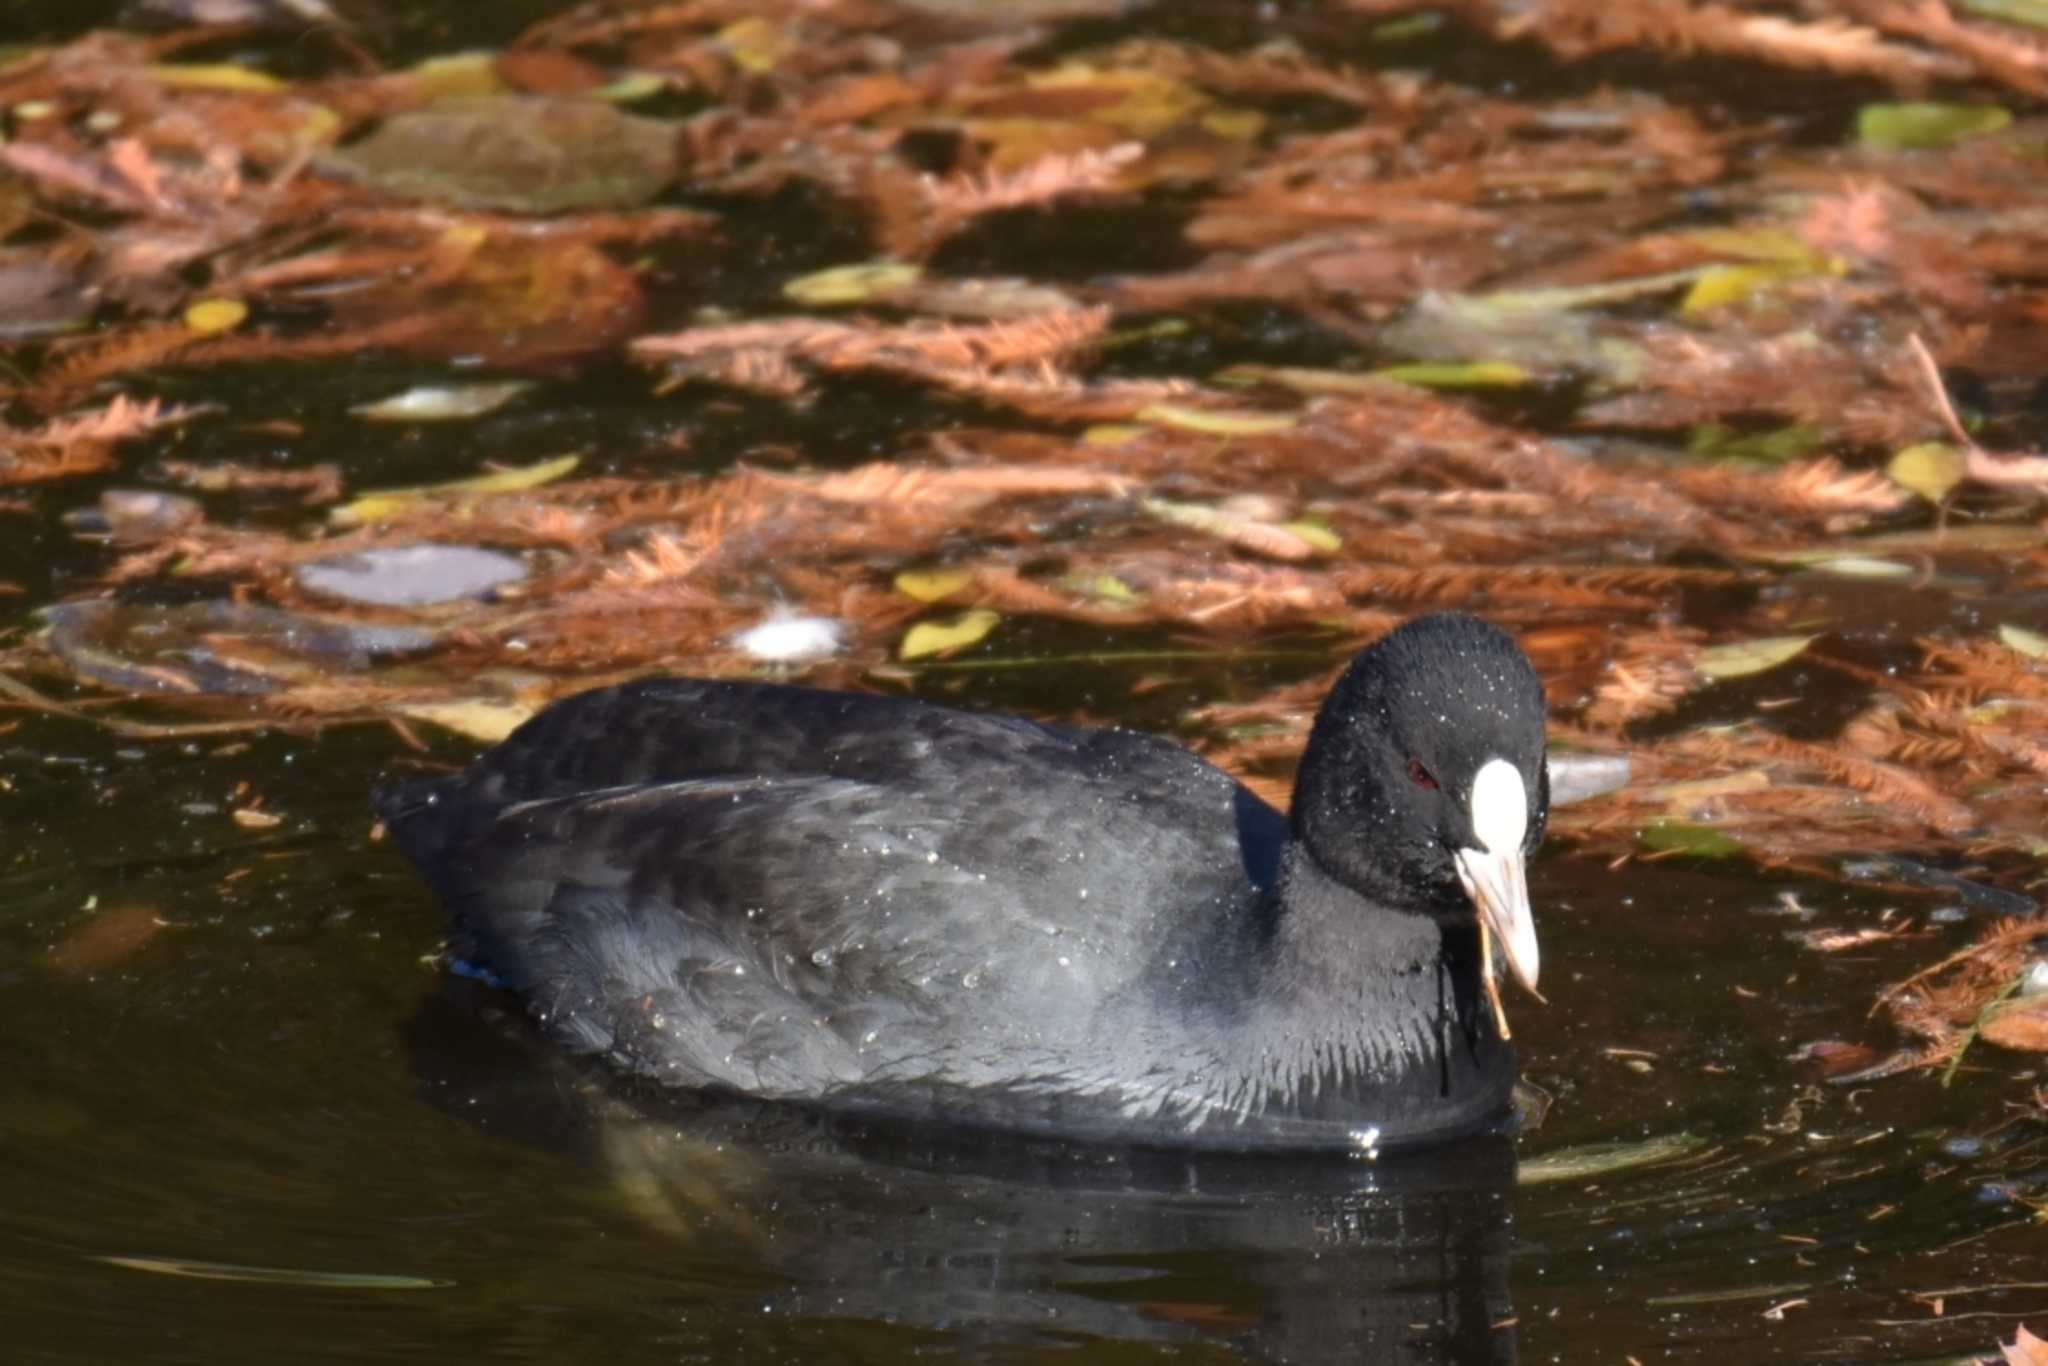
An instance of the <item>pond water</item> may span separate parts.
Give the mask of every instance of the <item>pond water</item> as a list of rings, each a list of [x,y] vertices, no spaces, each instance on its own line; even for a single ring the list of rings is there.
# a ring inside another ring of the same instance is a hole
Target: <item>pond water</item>
[[[2012,1196],[2036,1176],[2039,1134],[1997,1124],[2014,1057],[1980,1049],[1946,1091],[1924,1074],[1853,1088],[1818,1085],[1791,1056],[1811,1039],[1882,1037],[1864,1013],[1877,986],[1933,959],[1928,942],[1819,956],[1790,939],[1785,893],[1813,914],[1798,928],[1863,926],[1884,912],[1883,897],[1709,867],[1603,863],[1554,850],[1534,874],[1550,1003],[1515,1008],[1526,1076],[1552,1098],[1546,1122],[1517,1141],[1379,1162],[1210,1161],[825,1131],[787,1115],[644,1111],[552,1060],[485,990],[436,973],[440,913],[392,849],[372,842],[363,793],[406,752],[374,731],[134,745],[69,722],[33,719],[2,739],[0,1026],[11,1060],[0,1079],[0,1305],[12,1361],[895,1360],[911,1355],[1009,1360],[1909,1360],[1984,1347],[2048,1297],[2040,1287],[1969,1295],[1955,1289],[2039,1280],[2038,1226]],[[1602,1144],[1647,1144],[1632,1168],[1584,1175],[1545,1167]],[[247,830],[230,816],[254,789],[281,824]],[[1098,701],[1117,683],[1107,670],[1078,682]],[[1946,1314],[1912,1297],[1947,1290]]]
[[[975,1360],[1014,1362],[1936,1361],[1976,1359],[2023,1322],[2048,1331],[2048,1263],[2033,1206],[2048,1178],[2048,1130],[2012,1104],[2031,1077],[2028,1056],[1972,1048],[1948,1086],[1927,1071],[1843,1087],[1799,1059],[1815,1041],[1895,1042],[1870,1009],[1877,991],[1963,945],[2020,899],[1917,898],[1910,910],[1953,909],[1928,933],[1822,954],[1796,935],[1880,925],[1898,898],[1831,877],[1760,873],[1740,859],[1609,863],[1554,844],[1531,873],[1549,1002],[1510,1001],[1525,1077],[1548,1109],[1522,1136],[1383,1161],[1209,1160],[839,1129],[786,1113],[693,1108],[625,1094],[542,1049],[502,998],[441,973],[442,912],[396,852],[373,838],[366,794],[392,773],[466,761],[475,745],[440,735],[424,757],[378,727],[134,741],[71,719],[5,710],[0,735],[0,1357],[17,1362],[546,1361],[680,1362]],[[330,372],[209,376],[172,396],[216,400],[251,422],[208,455],[236,457],[273,444],[261,417],[303,422],[293,461],[345,460],[352,484],[413,483],[574,446],[639,450],[654,427],[647,376],[614,366],[495,426],[369,442],[338,414],[413,377],[349,363]],[[1163,727],[1197,701],[1252,692],[1292,665],[1226,656],[926,673],[918,686],[937,699]],[[807,411],[736,400],[697,434],[692,469],[718,468],[757,443],[850,463],[890,449],[900,389],[849,384]],[[132,474],[52,485],[27,512],[0,511],[0,627],[20,628],[108,564],[60,520]],[[1958,609],[1931,583],[1833,605],[1894,654]],[[398,21],[418,49],[504,40],[540,3],[501,14],[504,31],[445,32],[417,16]],[[97,22],[113,7],[36,4],[29,28]],[[1710,627],[1748,603],[1700,596],[1685,624]],[[774,263],[777,277],[841,258],[805,223],[816,261]],[[1801,705],[1819,717],[1846,710],[1811,692]]]

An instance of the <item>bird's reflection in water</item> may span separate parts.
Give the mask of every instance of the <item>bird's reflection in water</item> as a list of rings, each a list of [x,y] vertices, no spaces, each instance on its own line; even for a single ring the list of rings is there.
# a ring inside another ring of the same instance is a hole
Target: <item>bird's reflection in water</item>
[[[1016,1350],[1096,1339],[1215,1346],[1229,1357],[1296,1362],[1514,1362],[1517,1350],[1507,1272],[1514,1175],[1513,1145],[1499,1138],[1368,1160],[1195,1156],[831,1122],[782,1107],[623,1094],[601,1073],[561,1061],[494,994],[453,981],[423,1005],[405,1031],[413,1063],[433,1102],[503,1138],[601,1164],[637,1218],[692,1249],[711,1248],[782,1287],[732,1306],[758,1323],[764,1307],[785,1321],[881,1321],[940,1332],[957,1348]]]

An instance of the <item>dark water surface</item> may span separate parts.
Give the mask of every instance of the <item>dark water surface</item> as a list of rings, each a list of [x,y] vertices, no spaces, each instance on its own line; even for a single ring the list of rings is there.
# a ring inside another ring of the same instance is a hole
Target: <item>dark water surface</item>
[[[1099,1360],[1477,1361],[1915,1359],[1987,1346],[2024,1312],[2048,1313],[2043,1289],[1949,1297],[1940,1319],[1909,1293],[2046,1278],[2029,1210],[2006,1197],[2045,1149],[2014,1127],[1975,1147],[2010,1092],[2013,1055],[1980,1050],[1946,1093],[1924,1074],[1853,1089],[1813,1085],[1788,1055],[1813,1038],[1882,1039],[1864,1013],[1876,987],[1938,956],[1930,940],[1822,957],[1789,940],[1780,892],[1816,913],[1802,928],[1870,924],[1884,898],[1706,868],[1602,864],[1554,852],[1535,873],[1550,1005],[1514,1004],[1527,1075],[1556,1098],[1546,1125],[1518,1141],[1382,1162],[1215,1161],[823,1132],[788,1116],[666,1111],[647,1117],[539,1052],[484,990],[436,974],[439,913],[390,848],[371,843],[363,792],[403,752],[378,732],[130,745],[64,721],[27,720],[0,740],[0,1039],[0,1306],[8,1360],[254,1362],[309,1360]],[[1514,1185],[1513,1160],[1647,1138],[1666,1141],[1665,1158],[1621,1172]],[[82,959],[80,929],[146,911],[167,925],[107,967]],[[230,818],[247,781],[283,823],[249,831]]]
[[[1867,1011],[1877,990],[1970,941],[1992,912],[1967,905],[1933,934],[1827,955],[1800,945],[1793,931],[1873,925],[1898,899],[1828,881],[1763,877],[1738,862],[1607,865],[1555,847],[1533,872],[1549,1005],[1509,1001],[1527,1077],[1553,1099],[1545,1124],[1518,1139],[1381,1162],[1205,1161],[823,1130],[788,1115],[640,1108],[540,1051],[488,991],[440,976],[441,912],[391,848],[371,842],[368,789],[415,755],[382,730],[131,742],[74,722],[0,711],[0,1270],[0,1362],[599,1361],[1357,1362],[1938,1360],[1987,1351],[2022,1321],[2048,1332],[2048,1244],[2026,1201],[2048,1188],[2048,1134],[2008,1118],[2026,1057],[1974,1049],[1948,1090],[1925,1072],[1850,1088],[1820,1083],[1793,1054],[1813,1040],[1893,1042]],[[1156,725],[1190,699],[1258,681],[1249,662],[935,674],[932,695]],[[420,481],[520,457],[517,440],[470,431],[428,460],[320,446],[318,416],[395,387],[390,374],[341,371],[338,397],[207,391],[243,417],[306,417],[305,459],[342,459],[355,486]],[[0,618],[12,627],[108,562],[56,521],[128,474],[44,491],[34,516],[0,514]],[[1887,589],[1876,632],[1901,645],[1951,608],[1943,589]],[[1607,1145],[1650,1145],[1630,1168],[1517,1183],[1516,1168]],[[587,390],[569,428],[601,438],[605,406]],[[30,28],[101,17],[37,1]],[[255,830],[232,818],[255,795],[281,823]],[[1185,686],[1131,698],[1131,684],[1178,671]],[[460,763],[474,747],[442,738],[433,758]],[[864,450],[818,431],[794,445]]]

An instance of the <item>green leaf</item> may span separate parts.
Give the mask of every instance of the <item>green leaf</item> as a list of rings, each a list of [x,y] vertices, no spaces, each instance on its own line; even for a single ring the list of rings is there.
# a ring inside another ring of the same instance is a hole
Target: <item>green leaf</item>
[[[2048,0],[1959,0],[1960,8],[1981,16],[2048,29]]]
[[[1741,855],[1746,851],[1739,841],[1709,826],[1667,819],[1657,819],[1645,825],[1639,833],[1638,841],[1643,848],[1652,852],[1677,853],[1700,858],[1721,858]]]
[[[1456,389],[1523,386],[1531,381],[1531,374],[1520,365],[1498,360],[1463,363],[1439,362],[1412,362],[1383,367],[1374,374],[1418,387]]]
[[[1932,149],[1946,147],[1968,138],[2003,130],[2013,121],[2010,111],[1995,105],[1964,105],[1924,102],[1866,105],[1858,114],[1858,138],[1865,146],[1880,150]]]
[[[1809,635],[1768,637],[1713,646],[1706,649],[1693,661],[1695,670],[1707,678],[1719,680],[1753,675],[1779,666],[1797,657],[1815,637]]]
[[[991,609],[973,609],[947,622],[929,621],[916,623],[905,635],[898,651],[899,658],[906,661],[962,648],[982,640],[1000,622],[1000,614]]]
[[[2002,642],[2019,653],[2034,659],[2048,659],[2048,637],[2028,629],[2010,625],[2000,625],[1999,635]]]
[[[1684,1133],[1641,1140],[1625,1140],[1587,1143],[1542,1154],[1519,1163],[1516,1182],[1524,1186],[1564,1180],[1590,1179],[1641,1166],[1675,1161],[1699,1152],[1707,1146],[1706,1138]]]
[[[1886,466],[1886,473],[1893,481],[1931,502],[1938,503],[1964,478],[1967,458],[1960,449],[1948,443],[1928,442],[1909,446],[1899,451]]]
[[[1340,535],[1320,521],[1305,519],[1284,523],[1282,527],[1312,547],[1325,553],[1334,553],[1342,548],[1343,541]]]
[[[1823,443],[1824,435],[1817,427],[1803,423],[1795,423],[1767,431],[1743,433],[1723,423],[1710,421],[1698,424],[1688,433],[1688,454],[1720,460],[1747,460],[1774,464],[1802,458],[1813,453]]]
[[[783,295],[795,303],[816,307],[858,304],[886,298],[916,284],[923,271],[918,265],[889,262],[871,262],[825,269],[785,282]]]

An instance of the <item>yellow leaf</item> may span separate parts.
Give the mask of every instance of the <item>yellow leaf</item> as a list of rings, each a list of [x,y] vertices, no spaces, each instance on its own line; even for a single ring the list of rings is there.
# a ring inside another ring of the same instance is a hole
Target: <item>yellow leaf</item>
[[[1297,424],[1296,416],[1284,413],[1196,409],[1174,404],[1160,403],[1147,406],[1136,415],[1140,419],[1158,425],[1210,435],[1257,435],[1289,430]]]
[[[232,64],[157,64],[146,69],[162,84],[176,88],[242,92],[273,92],[287,89],[286,84],[273,76],[255,69]]]
[[[1227,109],[1211,111],[1202,117],[1201,126],[1206,130],[1230,141],[1247,142],[1254,140],[1264,131],[1267,121],[1263,115],[1253,110]]]
[[[975,577],[966,570],[906,571],[898,574],[894,580],[895,589],[920,602],[934,603],[951,596],[972,584]]]
[[[1468,363],[1413,362],[1384,367],[1374,372],[1378,376],[1419,387],[1447,388],[1515,387],[1530,383],[1531,375],[1522,366],[1503,361],[1481,361]]]
[[[1315,549],[1332,554],[1342,548],[1342,537],[1321,522],[1310,520],[1298,520],[1284,524],[1283,529],[1290,532]]]
[[[1114,574],[1101,573],[1093,575],[1071,575],[1064,581],[1070,589],[1085,596],[1099,598],[1122,605],[1135,605],[1142,601],[1142,596]]]
[[[2009,625],[2001,625],[1998,630],[2001,641],[2011,648],[2028,657],[2038,659],[2048,659],[2048,637],[2028,629]]]
[[[719,31],[718,38],[736,65],[749,72],[760,74],[773,70],[795,47],[794,39],[787,30],[768,19],[758,16],[750,16],[729,24]]]
[[[1712,266],[1703,271],[1687,293],[1680,306],[1681,313],[1695,315],[1742,301],[1811,272],[1779,263]]]
[[[1123,423],[1107,423],[1090,426],[1082,433],[1081,440],[1087,444],[1114,447],[1128,444],[1144,434],[1145,429],[1137,424]]]
[[[236,299],[218,298],[196,302],[187,308],[183,316],[186,327],[196,333],[207,335],[227,332],[238,326],[248,315],[247,305]]]
[[[1072,63],[1031,76],[1029,84],[1040,89],[1082,89],[1120,96],[1088,109],[1086,122],[1108,124],[1143,140],[1165,133],[1210,107],[1209,98],[1193,87],[1158,73],[1136,69],[1100,69],[1080,63]]]
[[[477,698],[451,702],[406,704],[395,709],[402,715],[427,722],[486,743],[495,743],[504,739],[534,714],[534,708],[520,703],[494,699]]]
[[[1796,658],[1815,637],[1811,636],[1779,636],[1730,643],[1706,648],[1694,661],[1695,671],[1710,679],[1725,679],[1761,673]]]
[[[428,501],[446,497],[477,496],[521,491],[547,484],[572,472],[580,462],[580,456],[569,455],[527,466],[495,471],[473,478],[435,485],[369,491],[330,513],[330,521],[337,526],[353,526],[402,518],[419,510]]]
[[[1887,465],[1886,472],[1896,483],[1932,502],[1939,502],[1964,478],[1966,459],[1961,449],[1946,443],[1930,442],[1916,444],[1900,450]]]
[[[1725,227],[1702,229],[1683,234],[1683,238],[1719,255],[1755,262],[1796,266],[1813,273],[1827,271],[1837,273],[1831,259],[1819,253],[1796,232],[1782,227],[1744,228]]]
[[[999,622],[1001,614],[989,609],[973,609],[947,622],[931,621],[917,623],[906,633],[899,648],[899,658],[906,661],[961,648],[976,643],[987,635]]]
[[[508,88],[498,74],[495,54],[487,51],[468,51],[429,58],[410,68],[409,74],[430,100],[453,100],[496,97],[507,93]]]
[[[874,262],[830,268],[800,277],[784,284],[782,294],[791,301],[809,306],[824,306],[863,303],[898,292],[916,283],[922,274],[921,268],[913,264],[886,262]]]

